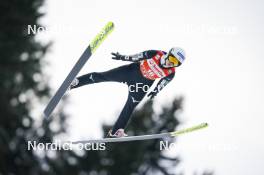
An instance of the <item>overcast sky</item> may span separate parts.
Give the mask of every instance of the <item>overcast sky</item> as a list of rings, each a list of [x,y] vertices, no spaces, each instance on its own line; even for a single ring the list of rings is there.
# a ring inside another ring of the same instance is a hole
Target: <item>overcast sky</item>
[[[116,0],[111,1],[103,0],[90,1],[84,0],[75,1],[71,0],[49,0],[43,9],[47,14],[41,22],[47,27],[47,31],[39,36],[43,39],[55,41],[52,49],[47,58],[50,65],[46,68],[54,92],[60,85],[91,40],[108,21],[113,21],[115,25],[115,30],[100,47],[81,71],[79,75],[94,71],[104,71],[127,63],[121,61],[111,60],[110,52],[118,51],[122,54],[133,54],[149,49],[159,49],[167,51],[174,46],[179,46],[185,49],[187,60],[177,71],[175,78],[155,99],[155,107],[158,112],[160,105],[164,105],[175,97],[180,95],[184,96],[184,110],[180,118],[183,123],[180,127],[185,127],[204,122],[208,122],[210,126],[208,129],[179,137],[177,141],[178,147],[171,149],[170,154],[176,154],[182,156],[182,163],[180,169],[188,175],[195,171],[201,171],[207,168],[215,170],[216,174],[235,175],[264,174],[264,147],[263,130],[264,116],[263,107],[264,71],[263,50],[264,43],[263,2],[259,0],[247,1],[243,0],[239,1],[234,0],[228,1],[217,0],[213,1],[205,0],[200,1],[190,0],[185,1],[165,0],[128,1]],[[114,83],[102,83],[76,89],[69,94],[70,103],[65,109],[73,116],[69,120],[69,139],[76,140],[92,137],[102,138],[101,127],[102,122],[113,123],[126,101],[127,89],[125,85]]]

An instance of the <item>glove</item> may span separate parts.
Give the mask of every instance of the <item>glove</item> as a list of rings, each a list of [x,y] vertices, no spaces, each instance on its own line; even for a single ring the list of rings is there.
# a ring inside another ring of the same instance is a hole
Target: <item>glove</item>
[[[146,96],[149,97],[151,99],[153,99],[157,94],[157,92],[153,91],[152,91]]]
[[[111,55],[112,53],[112,59],[117,60],[121,60],[122,58],[121,59],[122,55],[121,56],[118,52],[114,53],[112,51]]]

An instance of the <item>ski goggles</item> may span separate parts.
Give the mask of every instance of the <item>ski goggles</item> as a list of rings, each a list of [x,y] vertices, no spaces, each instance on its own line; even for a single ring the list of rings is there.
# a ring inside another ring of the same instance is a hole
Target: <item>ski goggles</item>
[[[174,66],[179,66],[180,64],[179,60],[175,57],[171,55],[170,56],[169,54],[168,59]]]

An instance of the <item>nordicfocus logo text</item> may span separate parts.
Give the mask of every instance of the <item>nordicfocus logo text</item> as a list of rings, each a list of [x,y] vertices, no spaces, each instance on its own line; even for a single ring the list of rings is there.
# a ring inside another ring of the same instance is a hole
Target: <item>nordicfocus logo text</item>
[[[169,150],[175,148],[176,144],[174,142],[170,143],[167,141],[160,141],[160,148],[159,146],[160,150]]]
[[[137,83],[128,85],[127,82],[122,82],[128,86],[129,93],[130,92],[137,92],[142,91],[147,92],[148,91],[150,87],[149,86],[142,83]]]
[[[28,150],[32,150],[36,151],[41,150],[39,151],[46,150],[71,150],[76,149],[80,150],[97,151],[106,150],[106,148],[105,143],[82,143],[72,144],[72,142],[61,142],[43,143],[39,143],[36,141],[28,141],[27,148]]]

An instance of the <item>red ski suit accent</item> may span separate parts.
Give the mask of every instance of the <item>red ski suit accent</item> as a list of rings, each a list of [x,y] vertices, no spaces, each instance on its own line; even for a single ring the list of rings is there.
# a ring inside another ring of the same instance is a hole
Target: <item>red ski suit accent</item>
[[[142,60],[140,63],[140,70],[143,76],[148,79],[153,80],[154,80],[158,78],[163,78],[175,72],[175,68],[164,68],[160,67],[160,59],[161,59],[163,55],[165,55],[162,51],[158,51],[156,55],[149,59]]]

